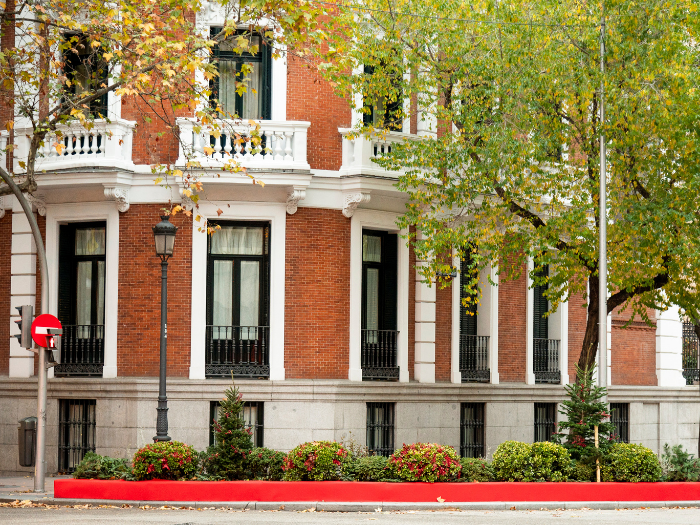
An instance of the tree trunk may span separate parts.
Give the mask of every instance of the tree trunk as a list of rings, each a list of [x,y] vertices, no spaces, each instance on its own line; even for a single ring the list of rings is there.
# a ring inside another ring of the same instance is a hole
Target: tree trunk
[[[599,306],[598,308],[599,282],[598,277],[591,275],[589,278],[589,286],[587,316],[586,328],[580,356],[578,363],[579,371],[577,375],[577,381],[583,380],[582,373],[586,370],[590,370],[595,366],[598,344],[598,318]]]

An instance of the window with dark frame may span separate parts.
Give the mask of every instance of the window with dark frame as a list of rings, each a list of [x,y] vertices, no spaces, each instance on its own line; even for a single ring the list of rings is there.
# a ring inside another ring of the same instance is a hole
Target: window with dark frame
[[[363,230],[362,241],[363,264],[362,268],[361,345],[361,361],[363,380],[398,380],[399,372],[397,357],[397,281],[398,259],[398,235],[382,231]]]
[[[94,452],[96,448],[96,400],[63,399],[59,401],[58,455],[58,470],[62,473],[72,473],[88,451]]]
[[[548,282],[535,284],[533,288],[533,369],[536,383],[557,384],[561,383],[559,340],[549,339],[549,319],[546,315],[549,309],[549,303],[545,294],[548,288]],[[536,267],[535,273],[542,277],[549,277],[549,265],[541,265]]]
[[[67,43],[71,43],[69,48],[63,51],[64,69],[68,82],[65,86],[65,93],[73,100],[77,100],[83,94],[93,93],[106,86],[108,75],[108,64],[103,58],[101,47],[96,48],[92,46],[85,35],[75,33],[66,35]],[[89,108],[76,108],[88,113],[95,118],[107,118],[107,95],[106,93],[89,103]],[[95,140],[101,140],[100,136]],[[99,142],[95,148],[99,148]]]
[[[556,403],[534,403],[534,442],[545,442],[549,441],[556,430]]]
[[[395,411],[395,404],[384,402],[367,402],[366,443],[371,454],[387,457],[394,453]]]
[[[460,455],[463,457],[475,458],[484,457],[484,449],[485,403],[461,403],[460,418]]]
[[[220,74],[210,81],[212,105],[218,103],[227,117],[235,115],[240,119],[271,120],[271,69],[272,59],[271,46],[260,33],[241,30],[234,33],[213,47],[213,57]],[[239,38],[244,38],[248,43],[248,50],[239,53],[234,50],[242,47],[235,42]],[[211,37],[215,38],[223,28],[211,28]],[[242,83],[246,88],[244,92],[236,88]]]
[[[470,280],[478,275],[478,271],[473,265],[473,254],[476,248],[472,245],[465,247],[460,257],[460,301],[459,310],[460,314],[459,335],[459,364],[462,382],[490,382],[490,368],[488,354],[489,336],[477,336],[477,328],[478,312],[477,297],[469,293],[465,286]]]
[[[611,417],[611,423],[615,426],[614,437],[617,442],[625,443],[629,443],[629,403],[610,403]]]
[[[264,402],[250,401],[244,402],[243,413],[243,418],[245,423],[245,427],[252,431],[253,447],[263,447],[264,423]],[[219,401],[211,401],[210,406],[209,445],[216,445],[216,437],[214,429],[214,421],[217,421],[219,417],[219,411],[221,406]]]
[[[63,325],[63,332],[60,342],[61,363],[55,366],[55,376],[102,376],[104,360],[105,273],[106,269],[106,222],[101,222],[60,225],[59,232],[58,317]]]
[[[368,95],[364,99],[363,125],[389,130],[401,132],[403,129],[403,98],[400,93],[393,93],[388,99],[386,95],[377,97],[373,100]],[[365,75],[373,75],[375,71],[375,66],[365,65],[363,69]]]
[[[205,361],[205,373],[207,377],[238,377],[269,378],[269,308],[270,224],[259,222],[219,222],[213,224],[221,228],[208,238],[207,293],[207,315]]]

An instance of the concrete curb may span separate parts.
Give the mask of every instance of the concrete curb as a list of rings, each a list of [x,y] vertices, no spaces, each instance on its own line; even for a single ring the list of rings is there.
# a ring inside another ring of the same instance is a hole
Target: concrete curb
[[[187,507],[195,509],[212,508],[225,508],[233,510],[284,511],[357,512],[428,511],[471,510],[503,511],[508,510],[555,510],[559,509],[572,510],[578,509],[605,510],[651,508],[700,507],[700,501],[602,502],[598,501],[584,502],[472,502],[436,503],[418,502],[412,503],[390,502],[205,502],[174,502],[152,501],[67,499],[23,493],[15,495],[0,495],[0,502],[5,503],[16,501],[29,500],[33,503],[60,506],[90,505],[95,506],[114,506],[119,507],[125,505],[142,508],[155,508],[163,506],[174,507]]]

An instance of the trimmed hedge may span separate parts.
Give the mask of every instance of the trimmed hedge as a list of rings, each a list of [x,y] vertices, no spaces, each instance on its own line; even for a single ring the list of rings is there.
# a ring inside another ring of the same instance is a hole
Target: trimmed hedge
[[[127,479],[131,474],[131,470],[126,459],[122,459],[112,458],[108,456],[102,456],[90,451],[86,453],[81,462],[77,465],[73,474],[73,478],[78,479],[102,479],[106,480],[115,479]]]
[[[460,481],[469,482],[484,482],[493,481],[495,478],[495,473],[491,464],[483,458],[469,458],[461,457],[460,462],[462,467]]]
[[[251,450],[247,457],[247,465],[248,475],[249,479],[262,480],[279,481],[283,479],[284,473],[282,468],[286,455],[285,453],[262,447],[258,447]]]
[[[601,481],[632,482],[654,482],[661,480],[662,468],[659,459],[651,450],[641,445],[625,443],[615,443],[610,448],[604,459],[601,471]]]
[[[285,457],[282,468],[284,472],[284,480],[290,481],[313,480],[311,481],[339,480],[343,478],[345,469],[350,462],[350,454],[340,443],[327,441],[315,441],[302,444],[295,448]]]
[[[390,481],[396,479],[396,474],[392,466],[389,462],[389,458],[382,456],[363,456],[353,458],[345,470],[345,479],[359,481]]]
[[[561,445],[549,442],[542,442],[531,444],[513,441],[506,441],[497,448],[493,456],[493,466],[496,479],[502,481],[567,481],[571,472],[571,459],[566,449]]]
[[[197,472],[198,455],[192,447],[177,441],[162,441],[147,445],[136,452],[133,461],[133,475],[136,480],[164,479],[169,480],[185,480],[194,478]]]
[[[396,471],[397,477],[403,481],[412,481],[435,482],[454,481],[458,479],[462,468],[457,454],[452,447],[431,443],[416,443],[411,445],[404,445],[391,456],[390,463]]]

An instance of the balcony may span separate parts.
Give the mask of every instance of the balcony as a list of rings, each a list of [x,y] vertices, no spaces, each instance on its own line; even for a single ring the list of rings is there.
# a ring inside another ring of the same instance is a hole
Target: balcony
[[[459,354],[459,367],[461,374],[461,379],[462,383],[474,382],[485,383],[490,382],[489,353],[489,336],[460,335]]]
[[[180,130],[180,149],[177,165],[182,166],[190,165],[199,168],[220,168],[231,159],[246,168],[267,171],[288,171],[299,170],[308,171],[310,167],[307,161],[307,134],[310,123],[301,121],[249,121],[244,122],[231,120],[219,121],[220,137],[216,137],[204,126],[198,134],[195,130],[196,119],[178,118],[177,122]],[[249,140],[253,126],[247,122],[253,122],[259,126],[258,132],[261,139],[261,147],[254,148]]]
[[[43,146],[38,150],[35,168],[36,172],[99,167],[110,168],[133,169],[132,154],[133,132],[136,122],[119,119],[115,119],[109,122],[102,119],[94,121],[94,125],[89,131],[77,121],[64,125],[59,125],[60,138],[54,133],[47,134]],[[19,163],[26,162],[33,132],[32,126],[22,125],[18,122],[14,129],[14,142],[16,146],[13,157],[14,161],[13,169],[16,174],[26,171]],[[3,130],[0,134],[0,147],[4,149],[10,133]],[[6,155],[2,154],[0,162],[5,162]]]
[[[687,321],[683,323],[683,329],[682,333],[683,337],[682,356],[683,376],[686,381],[686,385],[694,385],[696,381],[700,382],[700,341],[695,333],[693,324]]]
[[[560,357],[559,348],[560,344],[560,340],[533,338],[533,368],[536,384],[561,384]]]
[[[399,377],[399,368],[397,362],[397,344],[399,332],[394,330],[371,330],[363,329],[361,343],[361,356],[362,380],[383,380],[398,381]]]
[[[269,358],[269,326],[216,326],[208,325],[206,329],[206,347],[205,376],[209,378],[230,378],[231,376],[245,378],[269,378],[270,373]]]
[[[385,177],[396,179],[402,172],[396,171],[388,171],[372,161],[390,152],[393,145],[408,139],[417,139],[415,135],[399,132],[389,132],[373,135],[369,138],[363,135],[353,136],[353,129],[345,128],[338,128],[342,138],[342,164],[340,170],[341,176],[358,175]]]
[[[104,361],[104,325],[63,325],[63,334],[60,338],[60,364],[55,366],[54,373],[56,377],[102,377]]]

